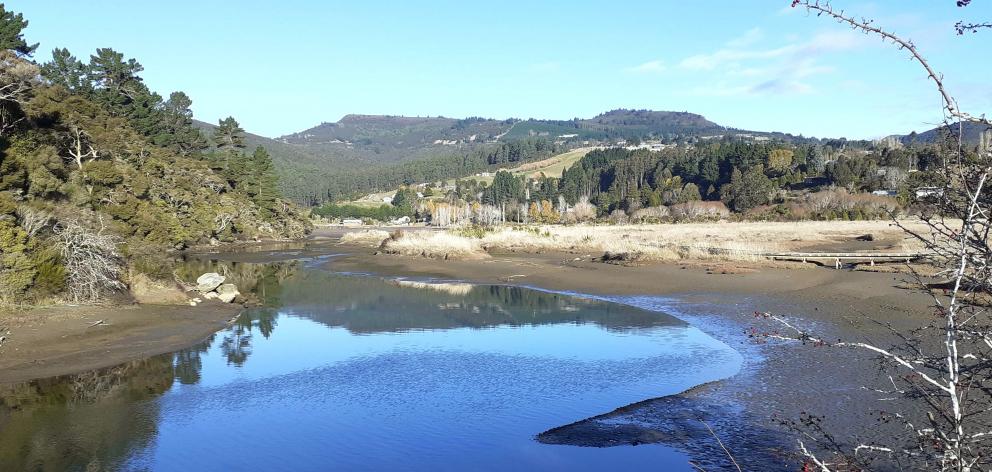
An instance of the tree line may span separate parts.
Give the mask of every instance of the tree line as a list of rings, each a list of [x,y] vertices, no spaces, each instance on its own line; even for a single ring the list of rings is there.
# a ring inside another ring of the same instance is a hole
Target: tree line
[[[78,301],[98,298],[108,291],[126,288],[130,274],[143,273],[172,280],[166,251],[202,244],[267,237],[292,237],[304,234],[310,225],[291,204],[278,196],[273,165],[265,149],[244,152],[243,131],[233,118],[222,120],[211,138],[192,126],[191,99],[182,92],[173,92],[167,100],[147,87],[141,76],[142,64],[110,48],[99,48],[84,62],[63,48],[55,49],[50,61],[38,62],[32,57],[38,45],[29,45],[22,34],[28,20],[0,6],[0,302],[35,300],[56,296]]]

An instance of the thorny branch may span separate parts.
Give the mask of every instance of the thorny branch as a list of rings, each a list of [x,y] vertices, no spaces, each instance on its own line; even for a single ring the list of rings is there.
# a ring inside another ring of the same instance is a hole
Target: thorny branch
[[[866,468],[865,456],[877,455],[895,462],[886,467],[955,471],[988,470],[992,465],[992,346],[992,321],[986,308],[992,304],[992,251],[988,244],[992,200],[986,187],[992,171],[992,149],[966,150],[962,139],[964,123],[992,126],[989,119],[964,112],[946,88],[942,75],[935,71],[913,43],[879,27],[867,19],[857,19],[821,0],[793,0],[791,4],[828,17],[866,34],[877,36],[905,50],[925,71],[940,93],[946,126],[957,125],[957,146],[948,150],[940,166],[943,191],[925,206],[921,219],[928,225],[928,233],[912,231],[897,221],[898,225],[927,248],[929,263],[941,269],[940,276],[950,279],[938,284],[931,284],[911,268],[915,281],[933,300],[933,322],[906,334],[892,330],[898,343],[887,349],[869,342],[829,341],[780,316],[756,311],[756,316],[776,322],[784,330],[762,333],[752,330],[752,337],[794,341],[813,346],[855,348],[875,355],[892,374],[887,376],[893,390],[869,389],[888,396],[882,400],[905,399],[906,411],[886,412],[884,417],[902,423],[905,435],[881,439],[892,444],[855,444],[847,451],[816,422],[807,422],[827,443],[819,452],[800,440],[799,449],[808,466],[824,471]],[[803,433],[804,438],[821,443],[814,435]],[[966,6],[970,0],[959,0],[959,6]]]

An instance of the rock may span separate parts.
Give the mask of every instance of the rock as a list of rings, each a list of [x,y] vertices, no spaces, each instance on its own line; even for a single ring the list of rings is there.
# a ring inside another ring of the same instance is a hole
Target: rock
[[[197,302],[193,301],[195,300],[190,300],[189,303],[190,306],[195,306],[193,307],[197,306]]]
[[[208,300],[217,299],[219,295],[215,292],[211,291],[203,294],[204,299]]]
[[[215,289],[223,283],[226,278],[216,273],[205,273],[196,279],[197,284],[196,290],[203,293],[209,292]]]
[[[235,284],[224,284],[217,287],[217,298],[221,301],[227,303],[233,302],[236,297],[240,295],[240,293],[237,288]]]
[[[185,293],[176,283],[172,282],[160,281],[154,280],[143,274],[139,273],[131,276],[130,281],[129,288],[132,298],[139,303],[171,305],[185,305],[188,301]]]
[[[859,241],[874,241],[875,239],[874,235],[869,233],[870,234],[866,234],[856,237],[855,239]]]

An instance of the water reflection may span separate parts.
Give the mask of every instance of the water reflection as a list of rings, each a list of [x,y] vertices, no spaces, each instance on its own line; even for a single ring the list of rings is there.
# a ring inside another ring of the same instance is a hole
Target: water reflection
[[[83,374],[0,387],[0,470],[247,469],[407,468],[413,456],[419,469],[537,467],[590,468],[625,464],[684,464],[684,459],[663,448],[628,451],[582,451],[542,445],[532,440],[534,433],[651,396],[669,393],[734,372],[737,353],[672,317],[632,307],[514,287],[424,283],[338,275],[306,268],[296,262],[269,263],[189,261],[181,268],[186,279],[211,270],[224,274],[256,303],[227,330],[192,348]],[[238,442],[219,440],[230,430],[238,431]],[[240,441],[253,444],[251,451],[237,445]]]
[[[118,470],[134,452],[151,446],[157,431],[157,406],[152,405],[139,416],[135,415],[134,403],[159,396],[171,388],[176,375],[172,354],[127,363],[111,368],[75,375],[40,380],[14,385],[0,386],[0,470],[20,470],[58,471],[71,470]]]
[[[285,286],[282,293],[286,313],[311,319],[328,326],[342,326],[355,333],[399,332],[411,330],[465,328],[482,328],[504,325],[513,326],[567,323],[592,323],[611,330],[627,330],[665,326],[685,326],[684,322],[664,314],[591,299],[586,299],[518,287],[393,281],[386,282],[372,277],[349,277],[314,271],[305,271],[297,274],[292,283]]]

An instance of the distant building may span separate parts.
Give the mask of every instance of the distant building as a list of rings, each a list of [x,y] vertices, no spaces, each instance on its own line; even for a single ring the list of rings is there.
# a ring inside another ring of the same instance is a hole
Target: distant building
[[[363,221],[360,219],[351,218],[341,219],[341,223],[346,226],[359,226],[363,225]]]
[[[915,190],[915,197],[918,199],[922,199],[932,197],[941,197],[943,194],[943,189],[938,187],[920,187]]]

